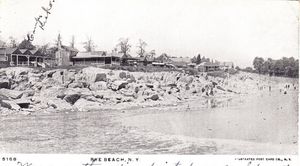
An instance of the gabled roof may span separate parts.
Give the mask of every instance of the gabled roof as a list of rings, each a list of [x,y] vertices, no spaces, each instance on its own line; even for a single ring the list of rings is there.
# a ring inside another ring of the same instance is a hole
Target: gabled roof
[[[190,63],[191,61],[189,57],[170,57],[170,60],[174,62],[186,63]]]
[[[28,49],[19,49],[22,54],[24,54],[27,50]]]
[[[40,50],[36,49],[32,50],[27,50],[23,53],[25,54],[30,55],[40,55],[41,54]]]
[[[218,63],[204,62],[203,62],[198,65],[196,66],[220,66],[220,64]]]
[[[161,62],[171,62],[171,59],[169,58],[170,57],[165,54],[163,54],[154,59]]]
[[[0,54],[10,54],[17,53],[21,53],[19,49],[17,48],[0,48]]]
[[[33,55],[39,54],[40,52],[40,50],[36,49],[34,50],[29,50],[29,52]]]

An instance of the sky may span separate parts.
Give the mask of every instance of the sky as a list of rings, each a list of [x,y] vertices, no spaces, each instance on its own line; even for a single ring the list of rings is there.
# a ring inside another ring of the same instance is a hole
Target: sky
[[[75,45],[79,50],[84,51],[82,44],[90,36],[97,46],[95,50],[104,50],[110,52],[116,45],[120,38],[129,38],[129,43],[132,45],[130,55],[136,55],[138,39],[142,39],[148,44],[146,51],[156,50],[156,56],[166,53],[171,56],[192,57],[198,54],[219,61],[231,61],[241,67],[252,66],[253,59],[257,56],[268,58],[278,59],[284,56],[299,58],[298,45],[298,34],[299,2],[295,1],[275,0],[196,0],[55,0],[44,30],[37,28],[33,44],[41,45],[54,42],[60,32],[64,46],[69,44],[73,34],[75,38]],[[28,32],[32,32],[35,24],[35,17],[45,13],[40,6],[48,7],[49,0],[0,0],[0,39],[7,42],[10,35],[19,41],[23,40]]]

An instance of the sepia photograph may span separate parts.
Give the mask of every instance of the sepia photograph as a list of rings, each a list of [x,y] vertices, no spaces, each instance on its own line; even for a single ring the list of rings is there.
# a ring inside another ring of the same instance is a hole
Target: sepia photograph
[[[299,85],[299,1],[293,0],[149,0],[0,0],[0,153],[13,154],[103,154],[170,155],[298,155]]]

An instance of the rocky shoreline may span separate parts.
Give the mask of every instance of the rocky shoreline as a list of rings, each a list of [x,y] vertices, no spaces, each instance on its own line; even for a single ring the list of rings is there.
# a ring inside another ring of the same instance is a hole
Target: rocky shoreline
[[[232,75],[227,78],[212,77],[203,74],[199,75],[191,75],[176,71],[170,72],[153,72],[149,73],[143,72],[131,72],[119,70],[112,70],[93,67],[89,67],[81,69],[62,69],[48,70],[20,67],[12,67],[0,69],[0,106],[1,114],[20,113],[29,114],[35,112],[50,112],[73,111],[96,111],[108,109],[127,109],[133,107],[141,107],[165,105],[173,105],[190,100],[196,100],[200,101],[212,97],[226,97],[238,94],[247,93],[247,86],[240,86],[246,81],[253,81],[250,77],[246,77],[245,74],[241,75]]]

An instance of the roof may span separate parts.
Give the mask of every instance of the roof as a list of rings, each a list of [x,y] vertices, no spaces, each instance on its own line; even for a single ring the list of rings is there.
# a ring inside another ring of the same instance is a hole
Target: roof
[[[41,54],[40,50],[37,49],[33,50],[26,49],[12,48],[0,48],[0,54],[16,54],[31,55],[36,55],[40,56]]]
[[[78,52],[76,56],[74,56],[79,58],[82,57],[80,58],[95,57],[102,57],[106,56],[106,52],[104,51],[97,51],[93,52]]]
[[[20,49],[16,48],[0,48],[0,54],[11,54]]]
[[[204,62],[203,62],[198,65],[196,66],[220,66],[220,64],[218,63]]]
[[[120,59],[123,55],[123,53],[118,53],[112,52],[114,53],[108,53],[107,56],[119,57]]]
[[[35,55],[40,53],[41,52],[37,49],[33,49],[35,50],[27,50],[23,53],[30,55]]]
[[[96,51],[94,52],[78,52],[76,56],[75,56],[71,58],[77,59],[92,58],[108,57],[119,57],[119,58],[124,54],[120,55],[122,54],[112,54],[114,53],[107,54],[106,51]]]
[[[152,65],[165,65],[165,63],[156,62],[152,62]]]
[[[153,57],[149,57],[151,56],[147,55],[143,57],[136,57],[137,60],[142,61],[153,61],[156,59]]]
[[[170,60],[174,62],[185,63],[190,63],[191,61],[189,57],[170,57]]]
[[[170,62],[171,61],[169,57],[170,56],[165,55],[167,54],[163,54],[154,59],[161,62]]]
[[[28,49],[19,49],[22,54],[24,54],[27,50]]]
[[[29,50],[29,52],[33,55],[34,55],[40,52],[38,49],[34,49],[36,50]]]

